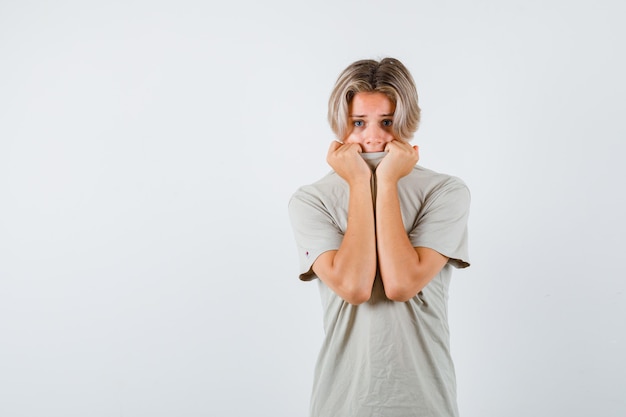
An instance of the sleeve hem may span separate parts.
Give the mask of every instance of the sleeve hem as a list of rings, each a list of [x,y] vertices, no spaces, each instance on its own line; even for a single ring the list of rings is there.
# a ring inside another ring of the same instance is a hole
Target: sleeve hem
[[[422,247],[429,248],[436,251],[444,256],[448,258],[448,263],[458,269],[463,269],[468,267],[471,265],[467,256],[454,251],[443,249],[434,245],[426,243],[412,243],[414,247]]]
[[[312,269],[312,266],[320,255],[328,251],[338,250],[338,245],[333,245],[333,246],[320,249],[300,249],[300,268],[299,279],[303,281],[310,281],[318,278]]]

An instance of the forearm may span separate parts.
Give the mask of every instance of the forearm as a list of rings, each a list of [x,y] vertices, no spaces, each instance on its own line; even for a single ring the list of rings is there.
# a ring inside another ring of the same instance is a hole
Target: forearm
[[[338,295],[351,304],[360,304],[370,298],[376,271],[376,250],[374,216],[370,180],[368,179],[350,185],[350,190],[347,225],[342,242],[338,250],[324,253],[314,262],[313,269],[317,276],[323,281]]]
[[[410,242],[403,223],[397,188],[397,181],[389,181],[378,179],[376,210],[376,233],[379,269],[387,297],[397,301],[405,301],[419,292],[429,281],[432,277],[421,267],[419,255]]]
[[[374,213],[370,180],[359,182],[350,186],[347,226],[342,243],[333,260],[333,269],[336,276],[340,279],[339,286],[348,292],[365,301],[369,298],[376,272],[376,250]]]

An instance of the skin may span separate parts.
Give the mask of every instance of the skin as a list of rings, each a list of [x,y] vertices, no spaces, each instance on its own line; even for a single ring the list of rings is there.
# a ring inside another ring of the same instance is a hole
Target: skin
[[[378,266],[387,297],[391,300],[402,302],[409,300],[422,290],[446,264],[448,258],[429,248],[412,246],[403,225],[397,188],[398,181],[410,173],[419,159],[418,147],[395,138],[392,129],[395,105],[386,95],[377,92],[356,94],[349,106],[351,126],[342,144],[334,140],[329,147],[327,162],[348,184],[350,189],[347,227],[340,249],[333,251],[328,251],[319,256],[313,265],[313,270],[320,279],[348,303],[356,305],[369,300]],[[381,152],[389,152],[376,168],[377,189],[376,210],[372,205],[371,178],[372,172],[361,156],[361,152]]]

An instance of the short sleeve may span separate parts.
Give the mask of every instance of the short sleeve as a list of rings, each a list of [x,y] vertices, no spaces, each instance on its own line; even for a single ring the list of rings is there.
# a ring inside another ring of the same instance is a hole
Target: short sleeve
[[[471,196],[468,188],[462,180],[452,177],[434,192],[426,200],[409,235],[409,239],[414,247],[428,247],[449,258],[449,263],[457,268],[464,268],[469,266],[468,245],[468,231],[467,227]]]
[[[343,232],[319,197],[312,193],[301,190],[298,190],[291,198],[288,205],[289,214],[293,232],[295,237],[299,259],[299,278],[305,282],[317,278],[311,268],[316,259],[323,253],[330,250],[338,250],[343,239]]]

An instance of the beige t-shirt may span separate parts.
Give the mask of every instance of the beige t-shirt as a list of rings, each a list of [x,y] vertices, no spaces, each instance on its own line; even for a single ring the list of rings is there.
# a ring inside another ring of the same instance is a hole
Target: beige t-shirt
[[[316,366],[311,403],[311,417],[408,417],[412,416],[453,417],[458,416],[454,367],[450,354],[447,312],[448,288],[453,267],[463,268],[468,266],[467,227],[470,199],[469,190],[460,179],[416,166],[411,173],[399,181],[398,186],[402,216],[406,231],[414,247],[429,247],[450,258],[447,264],[422,291],[407,302],[395,302],[386,298],[380,276],[376,276],[370,300],[357,306],[345,302],[322,282],[318,280],[322,303],[325,335]],[[299,188],[290,199],[289,211],[300,260],[300,279],[307,281],[317,278],[311,268],[316,258],[325,251],[339,249],[346,228],[349,191],[347,183],[333,171],[316,182]],[[362,154],[373,169],[387,153]]]

